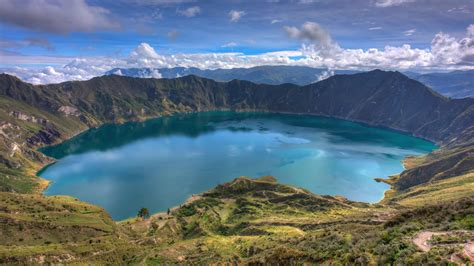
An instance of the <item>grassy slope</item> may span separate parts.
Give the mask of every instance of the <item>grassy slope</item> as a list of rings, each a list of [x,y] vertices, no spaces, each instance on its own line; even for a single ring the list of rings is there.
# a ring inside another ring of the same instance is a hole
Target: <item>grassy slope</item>
[[[391,204],[378,204],[374,205],[352,202],[339,198],[315,195],[302,189],[276,183],[274,179],[267,177],[256,180],[241,177],[233,181],[196,196],[179,207],[172,209],[171,214],[157,214],[146,220],[134,219],[114,223],[102,209],[67,197],[46,197],[39,195],[22,195],[14,193],[0,193],[1,208],[5,213],[0,216],[8,222],[2,223],[0,262],[48,262],[143,263],[176,263],[180,262],[197,263],[263,262],[274,263],[308,262],[317,263],[396,263],[400,264],[448,262],[451,254],[460,253],[457,247],[440,247],[425,253],[417,250],[410,238],[422,230],[474,230],[474,204],[472,190],[466,194],[440,198],[433,194],[437,200],[427,203],[409,195],[402,198],[394,198]],[[437,191],[439,184],[434,184],[424,188],[431,198],[431,191]],[[452,181],[461,187],[465,184]]]
[[[341,198],[318,196],[304,190],[280,184],[269,178],[254,180],[242,177],[195,197],[190,201],[172,210],[171,215],[157,214],[147,220],[135,219],[114,223],[102,209],[67,197],[46,197],[39,195],[23,195],[15,193],[0,193],[2,227],[0,243],[0,262],[52,262],[139,263],[178,262],[182,261],[198,263],[221,262],[261,262],[288,263],[292,262],[377,263],[434,263],[447,262],[452,254],[458,252],[456,248],[438,248],[427,253],[419,252],[410,240],[420,230],[443,230],[474,229],[474,192],[465,185],[472,186],[472,175],[438,181],[450,184],[434,183],[399,194],[391,199],[390,203],[373,205],[351,202]],[[445,198],[446,190],[465,191],[461,193],[454,192]]]
[[[0,158],[6,158],[8,164],[12,164],[12,168],[3,163],[0,163],[0,187],[5,191],[13,191],[23,193],[36,192],[40,191],[44,188],[45,182],[36,176],[37,171],[47,163],[52,161],[34,150],[34,145],[29,145],[28,140],[40,132],[45,130],[46,126],[33,121],[23,120],[17,118],[11,115],[11,111],[20,112],[27,116],[48,121],[47,127],[54,127],[55,132],[56,130],[61,136],[53,141],[58,141],[69,138],[78,132],[88,128],[76,118],[72,117],[66,117],[43,110],[13,99],[8,97],[0,96],[0,119],[2,127],[0,131],[0,142],[5,145],[0,145]],[[12,149],[12,143],[18,145],[19,149],[15,150]]]
[[[447,201],[466,197],[474,197],[474,172],[438,181],[433,182],[429,184],[425,184],[412,187],[407,190],[394,193],[388,200],[391,202],[395,202],[403,206],[412,207],[419,207],[427,205],[433,202]]]
[[[405,163],[406,170],[401,173],[395,180],[392,180],[396,189],[401,190],[405,190],[410,188],[419,184],[424,184],[467,174],[474,173],[474,145],[470,145],[466,146],[449,149],[441,149],[419,158],[408,158]]]
[[[203,194],[197,199],[173,211],[171,216],[158,216],[150,218],[147,222],[126,222],[122,225],[141,233],[141,238],[147,238],[145,246],[147,251],[143,259],[147,262],[161,262],[176,263],[182,261],[197,263],[208,263],[212,262],[229,263],[237,261],[243,263],[302,263],[302,262],[348,264],[360,263],[365,264],[385,264],[389,263],[408,264],[435,263],[448,262],[450,255],[459,252],[458,248],[441,247],[424,254],[415,248],[411,239],[420,230],[443,230],[474,229],[474,223],[472,219],[473,203],[472,197],[452,199],[414,208],[402,208],[396,205],[372,205],[350,202],[344,199],[317,196],[303,190],[277,184],[270,180],[251,180],[247,178],[240,178]]]
[[[0,233],[0,263],[13,262],[25,263],[30,262],[38,262],[49,256],[57,256],[56,262],[64,261],[93,252],[95,244],[105,251],[112,240],[118,235],[118,229],[115,223],[103,209],[66,196],[58,196],[46,197],[35,194],[24,194],[0,192],[0,218],[1,222]]]

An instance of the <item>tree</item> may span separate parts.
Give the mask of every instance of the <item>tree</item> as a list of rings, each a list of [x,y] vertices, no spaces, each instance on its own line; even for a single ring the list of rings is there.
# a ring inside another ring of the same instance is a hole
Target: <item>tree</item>
[[[147,208],[141,208],[138,212],[137,216],[142,218],[145,219],[149,218],[150,216],[150,214]]]

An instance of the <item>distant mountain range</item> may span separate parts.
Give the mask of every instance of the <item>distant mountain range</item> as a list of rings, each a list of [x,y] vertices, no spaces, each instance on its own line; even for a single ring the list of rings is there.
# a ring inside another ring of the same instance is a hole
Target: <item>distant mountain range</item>
[[[118,75],[145,78],[175,78],[190,75],[194,75],[219,81],[227,82],[234,79],[250,81],[256,83],[261,84],[280,85],[278,84],[290,83],[298,85],[307,85],[319,81],[335,74],[352,74],[358,71],[343,70],[331,71],[324,69],[299,66],[256,66],[258,67],[246,68],[220,69],[210,70],[203,70],[191,67],[191,68],[178,67],[172,68],[115,68],[105,73],[107,76],[113,74]]]
[[[474,97],[474,70],[469,70],[467,71],[456,71],[445,73],[434,73],[420,74],[411,72],[403,73],[410,77],[417,80],[432,88],[442,94],[449,97],[454,98]]]
[[[307,85],[324,79],[335,74],[351,74],[358,73],[358,71],[342,70],[330,71],[326,69],[315,68],[300,66],[259,66],[251,68],[217,69],[213,70],[203,70],[196,68],[186,68],[182,67],[168,68],[116,68],[106,72],[106,76],[112,74],[126,76],[145,78],[175,78],[190,75],[195,75],[219,81],[230,81],[234,79],[245,80],[261,84],[279,85],[278,84],[290,83],[298,85]],[[474,70],[469,71],[456,71],[445,73],[433,73],[423,74],[412,72],[403,73],[411,78],[419,81],[438,92],[448,97],[455,98],[474,97]]]

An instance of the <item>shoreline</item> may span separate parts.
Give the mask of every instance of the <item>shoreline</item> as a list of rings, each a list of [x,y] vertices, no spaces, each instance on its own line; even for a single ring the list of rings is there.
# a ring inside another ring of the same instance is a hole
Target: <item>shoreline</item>
[[[376,128],[388,130],[407,135],[433,143],[437,147],[431,151],[432,152],[417,156],[411,155],[405,156],[400,162],[403,168],[403,171],[391,175],[384,178],[376,177],[371,178],[376,182],[382,182],[390,186],[387,190],[385,190],[381,199],[375,203],[363,202],[371,205],[380,204],[384,204],[390,192],[394,193],[396,190],[390,181],[392,176],[397,176],[407,169],[405,163],[406,160],[411,157],[415,157],[424,156],[442,148],[441,144],[433,140],[415,135],[405,130],[396,129],[382,126],[367,122],[350,119],[346,119],[341,117],[316,114],[301,113],[283,112],[254,109],[245,109],[235,110],[226,108],[220,109],[204,110],[189,112],[178,112],[156,116],[122,121],[123,122],[107,122],[93,127],[89,127],[81,130],[64,139],[49,145],[42,146],[36,149],[36,151],[47,157],[51,162],[41,166],[39,170],[35,172],[34,176],[40,179],[39,183],[44,182],[44,183],[39,189],[38,193],[45,197],[54,196],[52,195],[46,195],[44,193],[53,181],[38,175],[49,167],[57,163],[58,159],[46,155],[40,151],[40,149],[61,144],[85,132],[107,125],[121,125],[129,123],[138,123],[172,116],[181,115],[196,114],[210,112],[224,112],[247,113],[281,114],[287,115],[304,116],[327,118],[356,123]],[[181,204],[172,207],[169,209],[173,209],[185,204],[194,197],[206,192],[207,190],[191,196]],[[113,221],[117,223],[124,222],[135,217],[130,217],[125,219],[117,220],[113,219]],[[159,212],[151,214],[151,216],[159,215],[167,212]],[[108,214],[107,210],[100,206],[92,203],[88,203],[104,209]],[[322,195],[314,193],[316,195]]]

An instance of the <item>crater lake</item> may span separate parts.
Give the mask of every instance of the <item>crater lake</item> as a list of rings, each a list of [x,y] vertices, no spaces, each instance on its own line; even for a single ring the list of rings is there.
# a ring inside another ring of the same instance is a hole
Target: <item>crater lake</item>
[[[166,210],[182,203],[190,196],[207,190],[240,176],[258,177],[268,175],[276,177],[279,182],[294,185],[322,195],[341,195],[351,200],[374,203],[382,199],[389,185],[375,181],[376,176],[384,178],[403,171],[402,161],[406,156],[426,154],[436,148],[433,143],[394,131],[342,120],[312,116],[262,113],[216,112],[181,114],[149,120],[144,122],[131,122],[119,125],[107,125],[87,131],[58,145],[42,148],[41,152],[57,159],[57,162],[42,169],[38,175],[52,181],[44,194],[49,195],[69,195],[103,207],[117,220],[135,216],[139,208],[146,207],[153,213]]]

